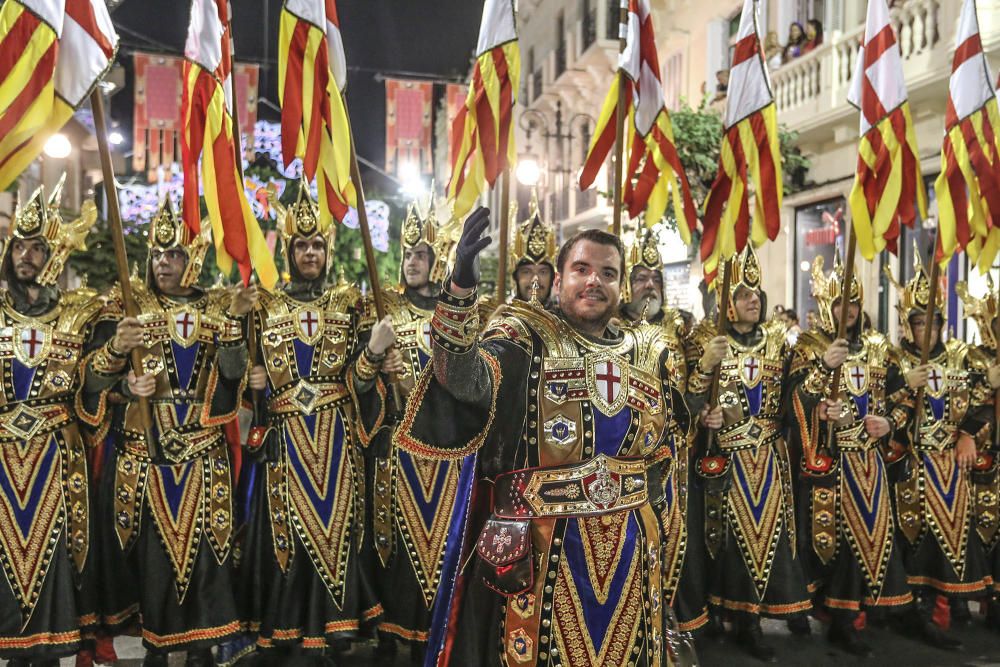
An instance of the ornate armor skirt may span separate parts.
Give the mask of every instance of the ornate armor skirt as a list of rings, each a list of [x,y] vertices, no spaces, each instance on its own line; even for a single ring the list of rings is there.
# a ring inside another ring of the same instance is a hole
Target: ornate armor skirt
[[[953,449],[918,452],[919,460],[909,479],[896,483],[896,503],[901,544],[907,546],[902,557],[911,586],[930,588],[948,596],[969,597],[980,595],[993,584],[985,548],[974,521],[973,500],[973,485],[956,463]]]
[[[356,490],[360,474],[360,457],[350,446],[351,441],[341,411],[331,408],[311,415],[294,415],[278,424],[279,446],[273,460],[265,461],[252,491],[252,506],[241,570],[248,627],[257,634],[258,647],[266,648],[296,645],[305,650],[320,652],[338,638],[353,637],[382,613],[358,560],[364,508]]]
[[[88,474],[82,444],[75,426],[20,441],[12,440],[0,443],[0,552],[6,583],[0,586],[0,657],[40,660],[70,655],[78,651],[97,625],[96,596],[89,571],[96,561],[94,550],[89,548],[89,503]]]
[[[232,508],[229,457],[225,444],[220,441],[218,446],[189,461],[173,464],[158,464],[115,450],[104,466],[99,497],[102,612],[105,624],[115,631],[141,621],[143,644],[149,649],[168,652],[210,647],[237,636],[241,627],[234,592],[237,588],[230,557]]]

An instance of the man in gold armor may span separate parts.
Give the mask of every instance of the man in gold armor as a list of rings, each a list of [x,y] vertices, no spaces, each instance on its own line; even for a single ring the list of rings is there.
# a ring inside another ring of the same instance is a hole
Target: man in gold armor
[[[589,229],[569,239],[558,253],[554,288],[559,294],[559,310],[551,311],[517,300],[500,311],[480,338],[476,298],[478,255],[488,244],[489,212],[481,208],[467,219],[456,251],[455,270],[446,282],[432,321],[433,371],[420,376],[395,437],[395,446],[429,460],[453,461],[472,456],[475,481],[467,518],[454,532],[466,538],[447,544],[446,562],[458,562],[457,577],[446,579],[438,596],[447,603],[435,617],[429,650],[441,665],[559,664],[613,667],[667,665],[673,644],[668,640],[663,590],[664,567],[663,480],[673,463],[668,438],[685,437],[688,411],[664,364],[667,352],[662,328],[648,325],[622,330],[610,323],[618,309],[625,254],[617,237]]]
[[[432,611],[440,584],[448,530],[456,510],[465,511],[459,490],[463,461],[446,461],[423,458],[393,446],[390,428],[379,432],[369,450],[372,504],[372,572],[384,614],[379,624],[380,642],[378,655],[385,660],[396,651],[396,642],[408,643],[413,664],[422,663]],[[386,306],[396,337],[395,349],[401,354],[401,371],[393,378],[401,404],[398,413],[406,409],[416,379],[432,357],[431,320],[453,244],[451,235],[456,223],[437,219],[439,212],[432,201],[425,207],[411,204],[401,230],[403,256],[400,271],[400,290],[385,293]]]
[[[248,444],[264,463],[251,494],[252,509],[241,573],[241,587],[246,593],[249,625],[264,655],[280,665],[296,654],[335,655],[341,641],[356,637],[365,624],[373,623],[380,611],[370,583],[363,575],[359,552],[364,530],[364,462],[360,447],[380,428],[385,412],[385,389],[379,370],[399,370],[398,354],[384,366],[393,337],[388,318],[370,330],[361,331],[360,292],[352,284],[328,284],[334,228],[324,233],[319,227],[319,209],[303,181],[296,201],[288,207],[277,205],[279,230],[290,280],[279,289],[263,292],[254,317],[259,363],[251,370],[249,384],[261,401]]]
[[[728,310],[728,328],[720,333],[713,320],[702,321],[692,333],[689,354],[688,397],[692,408],[706,404],[716,370],[720,373],[718,403],[708,415],[721,411],[721,427],[715,433],[705,428],[700,435],[697,472],[704,478],[706,546],[712,559],[710,601],[717,610],[728,613],[736,622],[738,639],[752,656],[765,661],[774,660],[774,651],[761,636],[760,615],[787,619],[794,634],[809,634],[809,625],[805,614],[811,606],[802,569],[796,553],[796,527],[790,461],[784,438],[788,350],[783,323],[763,320],[766,306],[761,288],[761,266],[750,243],[740,257],[732,259],[731,299],[719,306]]]
[[[986,290],[983,296],[975,297],[970,294],[966,283],[961,282],[956,285],[956,292],[962,300],[964,313],[976,323],[981,343],[970,350],[969,357],[972,364],[986,376],[993,398],[980,408],[981,418],[991,425],[988,437],[978,449],[971,473],[976,530],[987,552],[993,584],[988,604],[987,620],[990,627],[995,630],[1000,630],[1000,529],[1000,443],[996,420],[996,392],[1000,387],[1000,365],[997,361],[997,341],[1000,334],[1000,325],[998,297],[992,278],[987,274]],[[955,609],[962,605],[952,605],[952,620],[956,617]]]
[[[939,289],[937,303],[930,305],[930,280],[915,249],[916,262],[914,278],[904,286],[897,285],[901,297],[897,306],[904,338],[889,359],[887,383],[889,415],[893,427],[891,459],[898,461],[894,472],[897,520],[906,571],[918,603],[922,623],[909,629],[919,632],[941,648],[960,649],[960,641],[937,631],[930,625],[936,595],[945,595],[954,603],[985,594],[991,581],[982,538],[974,525],[973,487],[968,474],[976,462],[978,449],[988,446],[989,421],[980,408],[992,404],[992,393],[983,374],[971,361],[969,346],[955,338],[942,342],[944,292]],[[925,327],[932,327],[928,364],[920,364]]]
[[[552,297],[552,284],[555,273],[554,260],[556,249],[556,231],[542,219],[537,199],[537,193],[533,191],[528,218],[516,230],[511,255],[511,274],[515,289],[515,297],[526,302],[536,299],[543,307],[549,305]]]
[[[0,587],[0,656],[14,667],[57,666],[60,657],[74,654],[97,624],[92,565],[97,556],[91,546],[89,484],[85,449],[73,409],[85,337],[100,305],[93,290],[61,291],[56,283],[71,252],[84,248],[84,239],[97,218],[93,202],[85,202],[81,219],[65,224],[59,214],[59,187],[47,203],[41,189],[16,210],[0,266],[7,288],[0,291],[0,356],[4,376],[0,426],[0,553],[6,584]]]
[[[860,656],[870,655],[873,649],[860,638],[855,622],[861,610],[874,608],[896,611],[907,609],[913,601],[903,567],[901,545],[896,541],[891,488],[883,454],[891,432],[886,401],[886,368],[890,347],[884,335],[864,326],[862,285],[855,275],[847,299],[842,298],[843,265],[837,260],[829,277],[823,271],[823,257],[817,257],[812,267],[812,292],[817,304],[820,326],[799,335],[791,366],[793,428],[790,440],[799,462],[792,471],[800,475],[798,503],[800,557],[818,600],[832,616],[828,638],[848,652]],[[833,376],[840,368],[840,393],[837,401],[832,400]],[[846,338],[837,338],[840,317],[846,317]]]
[[[681,630],[690,632],[703,628],[708,621],[703,523],[703,500],[698,479],[689,477],[691,451],[688,440],[670,441],[674,463],[672,474],[665,479],[665,523],[671,527],[666,547],[668,569],[673,574],[664,581],[665,600],[674,607]],[[674,383],[680,391],[685,392],[687,380],[683,330],[684,324],[678,310],[666,306],[664,300],[663,264],[656,235],[642,225],[626,251],[625,276],[620,313],[623,326],[633,326],[645,322],[663,327],[668,347],[668,368],[674,376]]]
[[[240,629],[231,570],[233,543],[233,459],[223,428],[235,418],[247,371],[246,318],[257,298],[256,288],[204,289],[196,286],[209,241],[207,230],[195,237],[166,201],[150,224],[146,281],[132,281],[139,317],[125,317],[118,287],[108,296],[91,341],[84,385],[78,395],[78,412],[100,441],[111,427],[116,446],[106,464],[99,495],[104,623],[113,630],[140,623],[147,667],[166,665],[169,651],[187,651],[187,666],[213,665],[211,647],[236,636]],[[152,414],[151,434],[145,431],[140,398],[146,398]],[[129,369],[128,354],[137,347],[142,351],[142,369]]]

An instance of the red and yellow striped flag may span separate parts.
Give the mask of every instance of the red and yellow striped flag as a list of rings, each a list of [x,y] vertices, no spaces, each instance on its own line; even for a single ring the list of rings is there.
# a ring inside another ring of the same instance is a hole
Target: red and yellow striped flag
[[[966,0],[959,21],[946,117],[946,131],[943,143],[941,172],[935,184],[939,212],[938,261],[946,264],[955,252],[966,249],[972,262],[983,274],[989,270],[1000,246],[1000,120],[997,100],[982,47],[975,0]]]
[[[182,146],[184,177],[183,219],[192,232],[199,233],[201,224],[199,200],[198,160],[201,155],[201,174],[204,194],[213,230],[217,264],[224,274],[230,274],[234,262],[238,265],[244,284],[248,284],[252,273],[256,269],[260,283],[269,288],[275,284],[278,276],[274,261],[257,221],[252,212],[239,176],[231,111],[232,46],[229,28],[228,0],[193,0],[185,53],[182,116],[183,121]]]
[[[775,240],[780,230],[780,213],[783,195],[783,181],[776,109],[758,34],[754,0],[745,0],[730,70],[724,138],[721,146],[718,172],[705,204],[701,255],[707,285],[713,284],[720,264],[742,252],[749,239],[757,248],[768,240]],[[754,187],[754,211],[751,225],[749,202],[751,179]]]
[[[118,41],[106,6],[102,0],[6,0],[0,10],[0,68],[0,189],[6,189],[40,153],[49,137],[61,129],[109,69],[114,59]]]
[[[900,53],[885,0],[869,0],[864,42],[859,54],[848,100],[861,111],[861,134],[856,176],[849,200],[859,253],[869,261],[885,248],[895,253],[900,232],[900,223],[912,226],[916,218],[915,200],[923,218],[927,215],[927,196],[920,170],[916,138],[908,103]]]
[[[279,97],[282,109],[282,152],[286,168],[296,156],[302,158],[306,179],[317,179],[320,210],[320,230],[325,231],[334,220],[342,221],[349,207],[357,207],[357,197],[350,173],[351,128],[342,92],[346,84],[346,63],[341,39],[335,0],[286,0],[281,13],[279,40]]]
[[[615,76],[607,96],[580,177],[580,187],[583,191],[591,186],[615,143],[619,88],[623,79],[628,89],[625,96],[629,119],[625,144],[628,151],[623,197],[631,217],[636,217],[645,210],[645,221],[648,226],[655,225],[663,216],[668,200],[672,199],[678,230],[685,243],[691,243],[691,234],[697,223],[697,215],[686,176],[676,149],[670,116],[665,106],[652,21],[648,0],[629,0],[629,6],[626,47],[619,59],[619,69],[625,76]]]
[[[512,0],[485,0],[477,50],[477,59],[465,104],[455,118],[452,128],[451,176],[448,188],[448,198],[453,204],[455,217],[462,218],[469,212],[486,184],[493,187],[499,174],[516,161],[516,149],[512,132],[513,109],[520,83],[520,55],[515,24],[515,13]]]

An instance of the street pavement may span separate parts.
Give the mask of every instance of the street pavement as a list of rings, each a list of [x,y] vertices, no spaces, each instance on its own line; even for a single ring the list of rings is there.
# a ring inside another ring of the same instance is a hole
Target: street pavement
[[[952,632],[965,643],[965,649],[959,652],[941,651],[887,629],[871,628],[865,631],[864,639],[876,652],[872,658],[862,661],[831,646],[823,635],[825,627],[811,618],[812,636],[805,638],[793,637],[782,622],[765,620],[763,624],[765,635],[777,651],[779,665],[811,667],[844,667],[848,665],[866,664],[879,667],[967,667],[1000,666],[1000,635],[987,630],[978,618],[971,626],[954,628]],[[750,667],[763,664],[749,657],[731,640],[700,646],[700,662],[703,667],[730,667],[735,665]],[[356,645],[347,657],[346,664],[351,667],[409,667],[408,652],[402,650],[394,665],[378,664],[373,656],[371,645]],[[138,639],[123,637],[116,640],[116,648],[119,656],[118,667],[141,667],[143,652]],[[171,667],[183,667],[183,654],[173,654],[170,661]],[[60,667],[74,667],[73,659],[64,659]]]

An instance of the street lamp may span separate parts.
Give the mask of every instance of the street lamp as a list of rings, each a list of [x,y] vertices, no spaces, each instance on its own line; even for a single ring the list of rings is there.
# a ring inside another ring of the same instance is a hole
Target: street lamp
[[[527,187],[536,187],[541,177],[541,169],[537,159],[531,154],[519,159],[515,172],[518,182]]]
[[[538,132],[544,141],[542,153],[554,180],[544,183],[560,195],[559,204],[555,204],[557,211],[547,211],[549,217],[554,222],[568,214],[568,183],[572,178],[573,171],[566,166],[568,161],[564,142],[569,142],[571,146],[574,138],[574,128],[578,128],[580,137],[586,142],[587,128],[592,127],[595,122],[593,117],[585,113],[575,113],[564,123],[561,101],[556,100],[554,111],[551,116],[539,109],[530,108],[523,111],[519,119],[519,125],[525,133],[528,155],[521,158],[515,174],[521,184],[530,187],[534,187],[544,180],[540,163],[531,152],[531,140],[534,132]],[[554,141],[554,151],[549,151],[549,139]]]
[[[43,149],[45,154],[52,158],[59,159],[63,159],[68,157],[72,151],[72,146],[68,138],[63,133],[54,133],[46,142]]]
[[[398,172],[399,178],[401,185],[400,191],[404,194],[413,197],[420,197],[426,193],[426,188],[417,165],[411,162],[405,162],[400,164]]]

